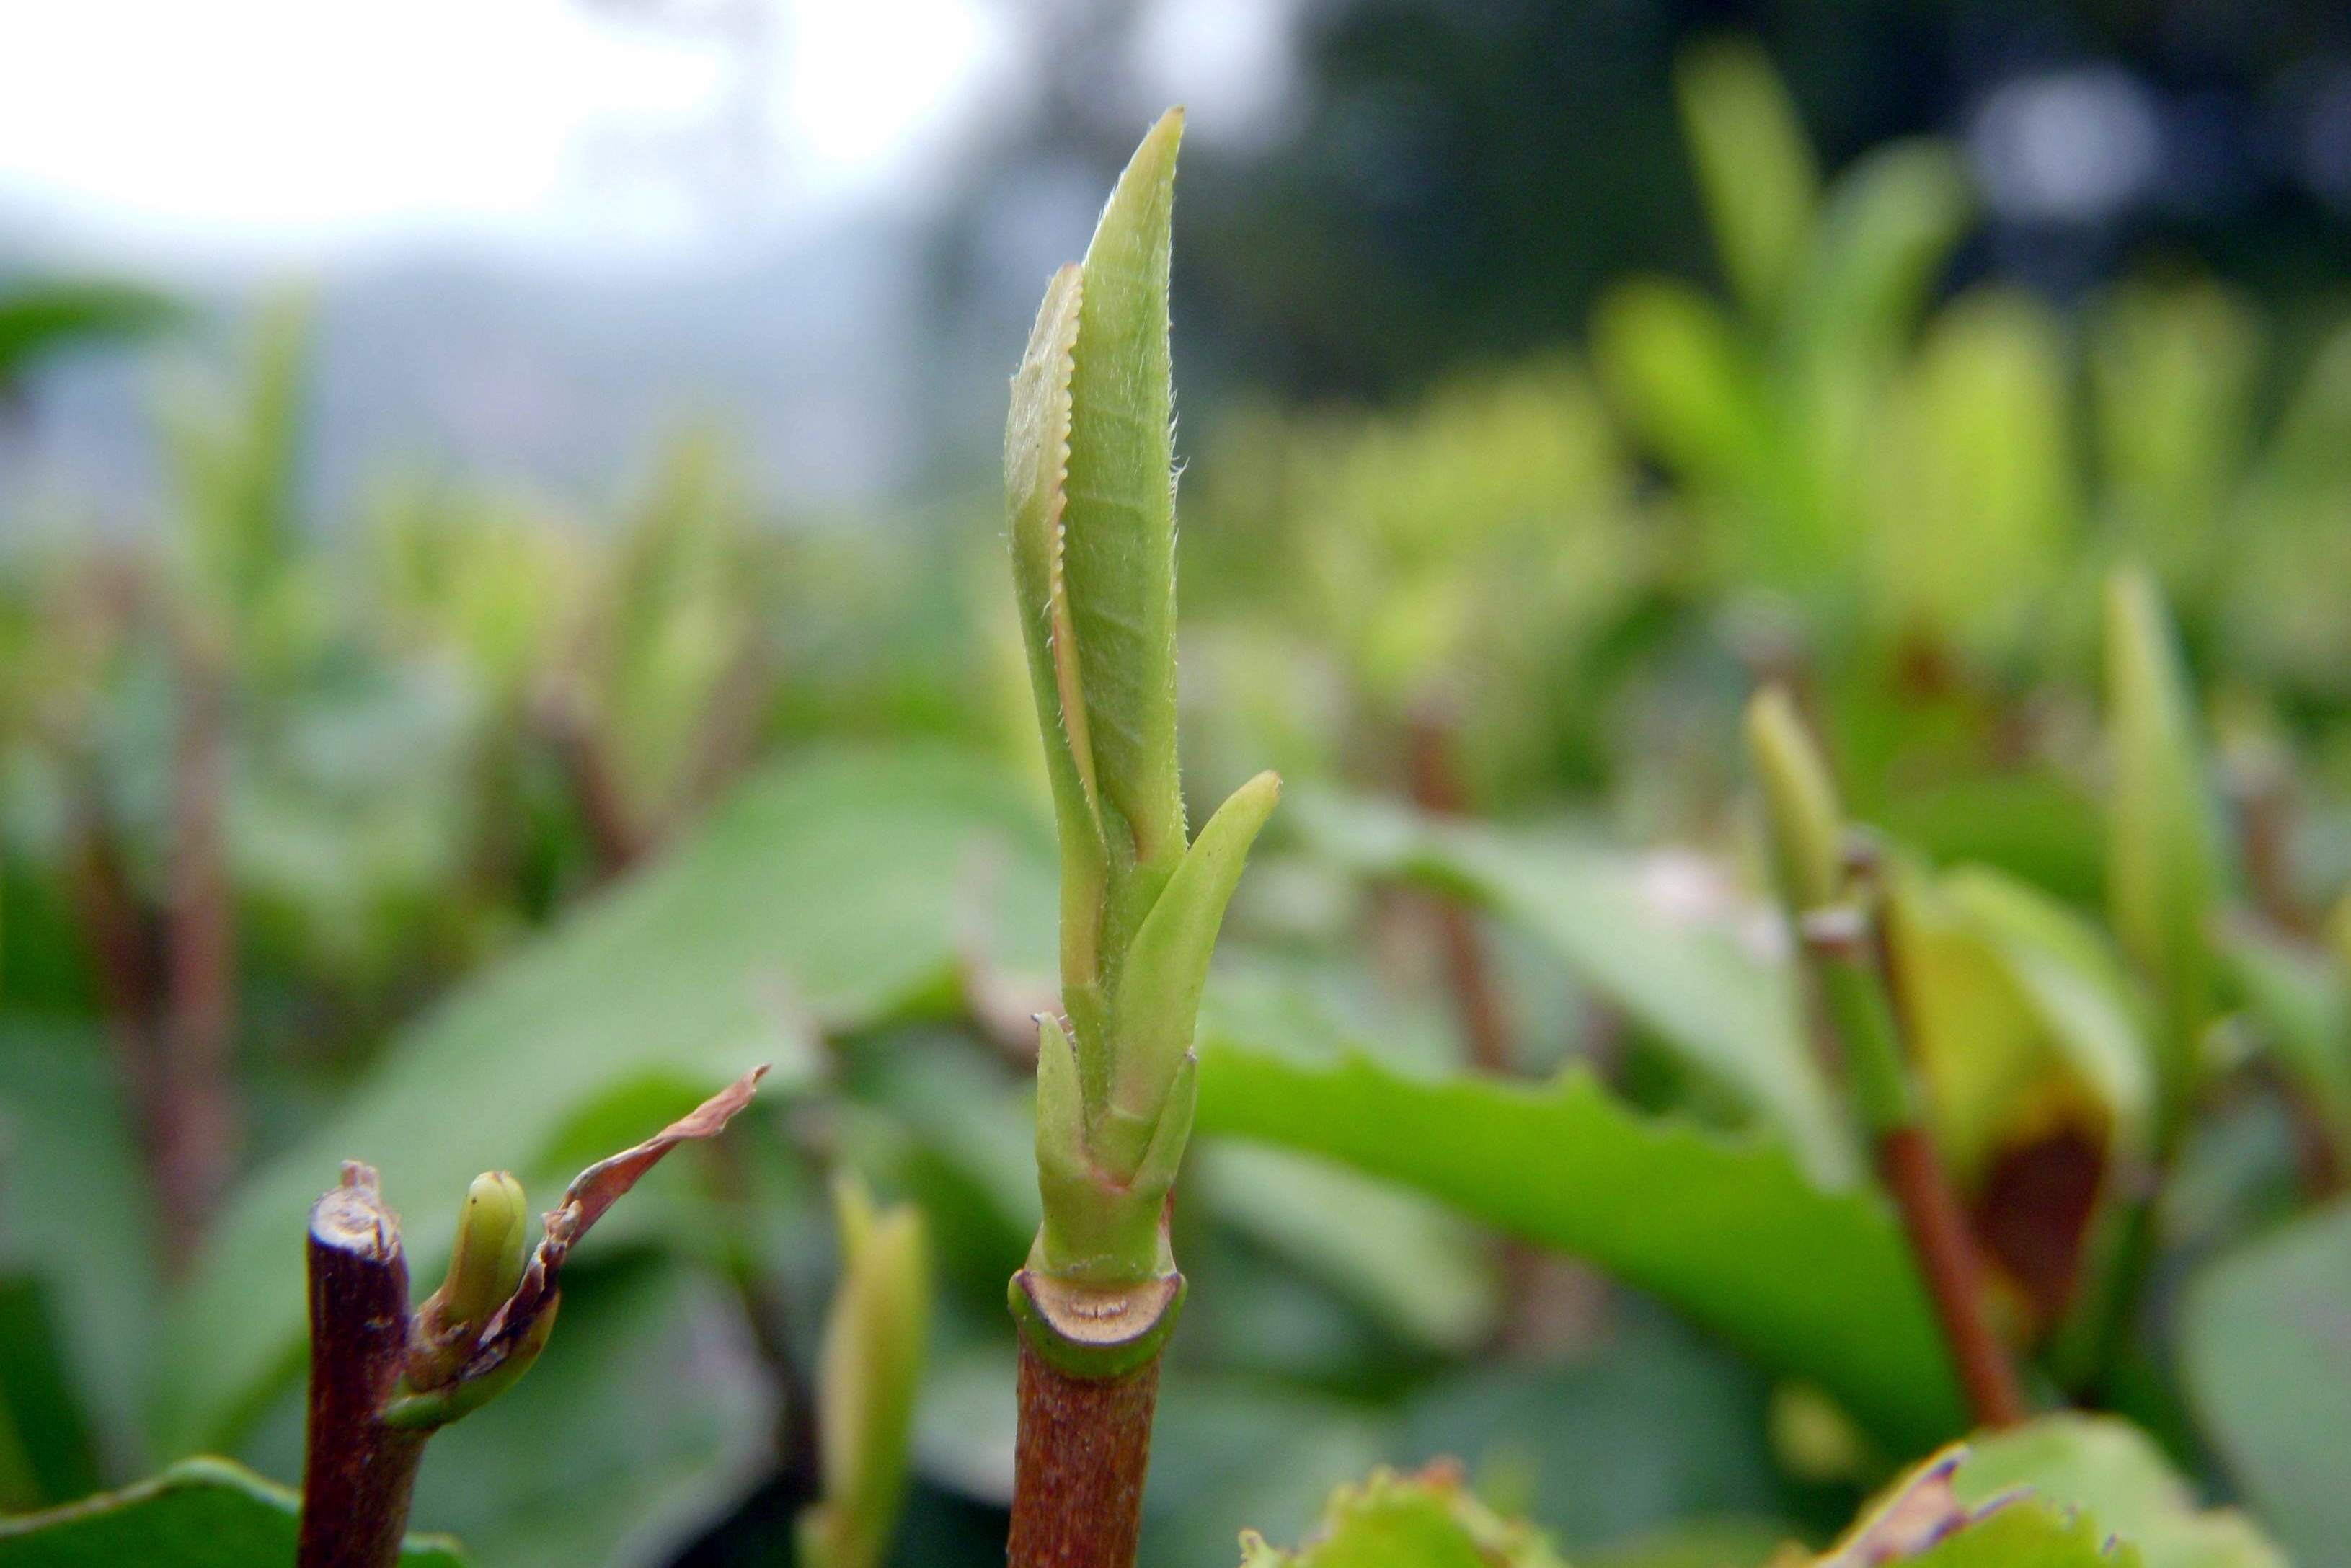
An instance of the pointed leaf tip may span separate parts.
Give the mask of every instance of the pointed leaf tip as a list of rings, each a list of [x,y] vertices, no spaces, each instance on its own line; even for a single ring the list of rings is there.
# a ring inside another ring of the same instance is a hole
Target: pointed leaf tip
[[[1168,304],[1173,190],[1183,119],[1171,110],[1144,138],[1104,206],[1085,257],[1073,371],[1063,533],[1065,583],[1079,649],[1081,686],[1091,737],[1095,787],[1133,843],[1134,862],[1165,870],[1183,853],[1185,823],[1176,762],[1173,403]]]

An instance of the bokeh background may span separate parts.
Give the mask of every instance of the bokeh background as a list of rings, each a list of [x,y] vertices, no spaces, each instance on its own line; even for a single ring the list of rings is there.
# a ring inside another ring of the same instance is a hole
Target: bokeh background
[[[1077,253],[1134,138],[1168,102],[1190,109],[1174,244],[1187,779],[1196,806],[1271,763],[1301,800],[1242,901],[1212,1029],[1531,1077],[1583,1061],[1633,1104],[1741,1132],[1812,1103],[1736,1043],[1751,972],[1776,971],[1737,720],[1759,682],[1796,689],[1860,813],[1928,868],[1984,867],[2110,944],[2097,671],[2101,578],[2137,562],[2169,600],[2194,677],[2228,894],[2215,995],[2236,1050],[2183,1166],[2159,1286],[2332,1196],[2351,1133],[2338,898],[2351,859],[2351,11],[2319,0],[1532,5],[1522,0],[413,0],[402,6],[90,0],[0,8],[0,1511],[63,1500],[202,1449],[295,1479],[299,1284],[285,1228],[346,1156],[378,1160],[428,1258],[471,1170],[511,1164],[541,1188],[763,1051],[785,1061],[741,1151],[664,1175],[582,1266],[549,1364],[434,1450],[418,1522],[463,1534],[482,1564],[781,1563],[811,1483],[809,1385],[835,1265],[824,1178],[844,1163],[927,1213],[941,1281],[899,1562],[998,1561],[1011,1418],[1001,1283],[1034,1223],[1019,1027],[1050,969],[1050,843],[1004,570],[998,465],[1007,382],[1048,274]],[[1170,1374],[1145,1563],[1228,1563],[1242,1524],[1294,1538],[1335,1479],[1446,1453],[1585,1563],[1744,1562],[1840,1521],[1900,1444],[1646,1294],[1354,1171],[1212,1134],[1186,1186],[1195,1297]],[[2134,1135],[2129,1099],[1964,955],[1950,1039],[2001,1038],[1925,1064],[2018,1341],[2054,1343],[2078,1301],[2084,1235]],[[2165,1352],[2101,1384],[2217,1496],[2249,1498],[2311,1563],[2337,1561],[2346,1488],[2268,1484],[2278,1422],[2183,1393]],[[1690,931],[1740,956],[1715,1019],[1674,1003]],[[1466,817],[1499,836],[1450,860],[1409,834]],[[1633,898],[1656,941],[1574,916]]]

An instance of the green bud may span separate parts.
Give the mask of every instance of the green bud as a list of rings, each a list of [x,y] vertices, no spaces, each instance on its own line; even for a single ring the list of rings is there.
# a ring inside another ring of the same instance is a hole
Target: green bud
[[[407,1374],[409,1385],[419,1389],[434,1389],[449,1381],[466,1360],[482,1328],[514,1292],[522,1277],[529,1227],[524,1189],[511,1175],[502,1171],[479,1175],[470,1186],[460,1218],[457,1237],[444,1283],[417,1312]]]
[[[2118,940],[2159,998],[2162,1019],[2161,1129],[2174,1129],[2195,1086],[2206,1029],[2215,1017],[2214,961],[2209,927],[2215,896],[2217,852],[2187,678],[2159,591],[2143,571],[2125,570],[2110,579],[2105,602],[2110,783],[2108,873],[2110,912]]]
[[[1745,727],[1750,754],[1763,789],[1775,868],[1783,898],[1795,917],[1838,901],[1844,883],[1843,821],[1834,782],[1792,703],[1782,688],[1771,687],[1758,692],[1748,706]]]
[[[550,1298],[514,1350],[495,1366],[474,1376],[422,1390],[409,1378],[402,1386],[419,1391],[400,1394],[386,1405],[381,1419],[385,1425],[402,1430],[433,1431],[483,1407],[514,1386],[538,1359],[553,1332],[560,1302],[559,1294]]]
[[[906,1490],[910,1431],[925,1344],[931,1291],[926,1238],[920,1211],[909,1204],[878,1211],[858,1178],[844,1173],[833,1185],[841,1253],[841,1272],[824,1332],[819,1371],[821,1499],[799,1520],[799,1561],[809,1568],[880,1568]]]

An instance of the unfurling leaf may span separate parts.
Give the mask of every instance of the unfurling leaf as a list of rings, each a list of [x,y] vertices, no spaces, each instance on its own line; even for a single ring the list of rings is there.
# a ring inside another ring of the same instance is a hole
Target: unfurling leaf
[[[2110,580],[2105,599],[2105,635],[2110,785],[2109,895],[2111,916],[2123,946],[2157,994],[2163,1008],[2160,1136],[2169,1138],[2196,1084],[2205,1030],[2213,1018],[2211,920],[2217,879],[2215,846],[2186,676],[2158,590],[2144,572],[2126,571]]]
[[[1249,849],[1280,792],[1270,773],[1245,784],[1191,842],[1180,790],[1176,717],[1174,468],[1167,287],[1174,177],[1183,115],[1172,110],[1145,136],[1106,204],[1083,262],[1054,275],[1013,383],[1004,452],[1016,598],[1061,841],[1061,1004],[1068,1020],[1040,1019],[1038,1156],[1044,1219],[1029,1264],[1065,1283],[1114,1290],[1167,1280],[1173,1268],[1162,1229],[1166,1198],[1187,1136],[1194,1088],[1190,1055],[1199,1001],[1217,934]]]

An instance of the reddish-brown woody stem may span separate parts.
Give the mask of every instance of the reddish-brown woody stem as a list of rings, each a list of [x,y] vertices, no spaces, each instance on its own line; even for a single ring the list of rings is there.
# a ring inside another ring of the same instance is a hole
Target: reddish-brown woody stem
[[[1949,1347],[1970,1411],[1979,1426],[2000,1429],[2023,1421],[2028,1413],[2007,1349],[1991,1329],[1984,1311],[1980,1268],[1975,1245],[1925,1128],[1916,1123],[1886,1133],[1876,1145],[1879,1176],[1899,1211]]]
[[[1134,1370],[1109,1378],[1085,1378],[1057,1368],[1035,1353],[1024,1333],[1020,1343],[1016,1482],[1008,1550],[1009,1568],[1132,1568],[1136,1552],[1160,1364],[1156,1354]]]
[[[347,1164],[341,1186],[323,1195],[312,1210],[308,1239],[311,1339],[310,1384],[298,1568],[392,1568],[397,1562],[426,1433],[390,1428],[379,1418],[400,1376],[411,1333],[408,1277],[397,1217],[383,1204],[372,1168]]]

